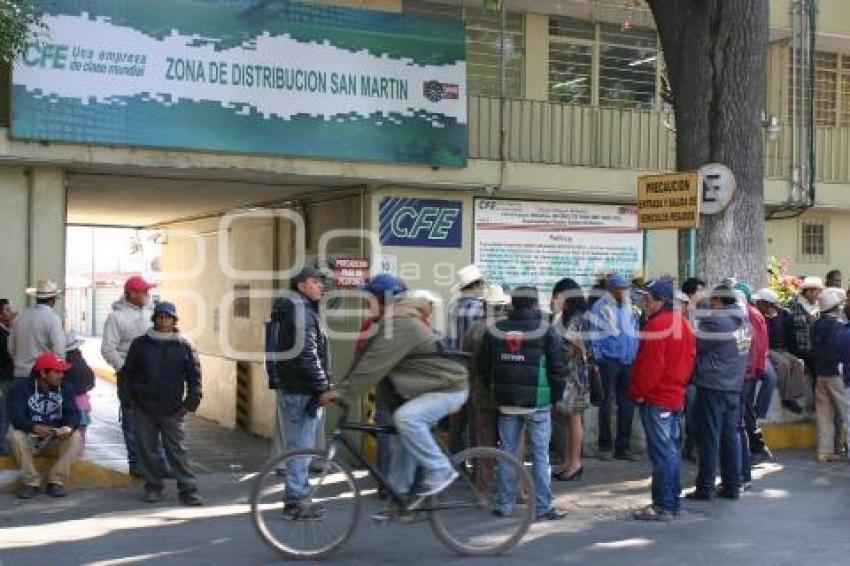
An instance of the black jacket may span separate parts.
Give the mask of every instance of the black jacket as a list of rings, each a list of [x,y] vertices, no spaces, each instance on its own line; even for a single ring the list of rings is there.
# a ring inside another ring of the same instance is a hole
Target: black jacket
[[[817,376],[832,376],[843,375],[839,368],[841,361],[836,340],[837,333],[845,327],[836,317],[828,315],[821,315],[813,324],[811,332],[811,342],[812,346],[811,357],[814,366],[813,370]]]
[[[476,362],[486,387],[491,387],[498,405],[540,409],[548,407],[562,398],[567,376],[565,353],[562,341],[554,327],[543,321],[541,311],[513,311],[505,319],[497,322],[485,332]]]
[[[790,312],[784,308],[779,308],[775,317],[765,317],[768,329],[770,350],[779,351],[794,352],[797,350],[795,332],[792,316]]]
[[[95,382],[95,376],[93,371],[84,358],[80,350],[78,349],[66,352],[65,361],[72,366],[69,370],[65,372],[64,381],[69,382],[74,388],[75,394],[80,395],[85,393],[94,388]]]
[[[124,365],[118,373],[118,383],[119,397],[123,404],[136,405],[147,413],[159,415],[173,415],[184,409],[193,413],[199,405],[202,397],[200,364],[196,352],[188,342],[177,334],[172,337],[164,337],[152,330],[148,332],[132,342]]]
[[[311,301],[299,293],[293,293],[277,300],[274,305],[267,331],[267,359],[266,366],[269,379],[269,387],[293,394],[316,395],[328,390],[330,386],[329,374],[330,358],[327,336],[320,324],[318,304]]]
[[[38,389],[36,376],[32,376],[13,386],[8,395],[7,408],[10,422],[15,429],[28,433],[33,432],[35,425],[43,425],[55,428],[67,426],[75,430],[79,425],[79,412],[76,405],[74,390],[72,385],[63,379],[60,383],[59,387],[45,391]]]
[[[14,379],[14,362],[9,352],[8,348],[9,330],[1,326],[0,327],[0,381],[9,380]]]

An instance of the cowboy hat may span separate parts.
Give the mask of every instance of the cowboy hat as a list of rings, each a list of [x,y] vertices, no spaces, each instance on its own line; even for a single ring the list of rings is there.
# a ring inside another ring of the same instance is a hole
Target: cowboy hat
[[[458,280],[458,285],[461,290],[477,282],[484,280],[484,275],[477,265],[472,264],[461,269],[457,272]]]
[[[62,293],[55,281],[47,279],[42,279],[37,281],[36,286],[28,288],[24,291],[27,295],[36,297],[38,299],[47,299],[55,297]]]
[[[825,287],[823,281],[820,277],[813,276],[809,276],[804,279],[799,289],[802,291],[813,289],[823,290]]]

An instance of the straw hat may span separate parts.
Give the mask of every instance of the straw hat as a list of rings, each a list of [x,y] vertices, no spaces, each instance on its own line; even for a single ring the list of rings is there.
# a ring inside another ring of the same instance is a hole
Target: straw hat
[[[461,269],[457,272],[458,280],[458,287],[462,289],[474,283],[484,280],[484,275],[478,266],[472,264]]]
[[[825,287],[822,278],[814,276],[809,276],[804,279],[800,289],[802,291],[814,289],[823,290]]]
[[[37,281],[35,287],[26,288],[25,292],[27,295],[36,297],[38,299],[47,299],[55,297],[62,293],[55,281],[47,279],[42,279]]]
[[[510,303],[510,298],[501,285],[497,284],[490,284],[485,287],[483,299],[485,303],[495,305],[506,305]]]

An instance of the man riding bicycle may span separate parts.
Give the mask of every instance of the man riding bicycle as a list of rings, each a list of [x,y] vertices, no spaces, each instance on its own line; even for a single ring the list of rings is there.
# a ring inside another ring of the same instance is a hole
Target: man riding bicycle
[[[320,402],[326,404],[338,397],[354,402],[383,379],[388,378],[399,398],[393,416],[393,422],[398,432],[392,454],[392,467],[389,482],[398,493],[412,496],[413,502],[408,508],[413,509],[427,497],[435,495],[446,489],[458,476],[449,459],[431,434],[431,428],[444,417],[460,408],[468,397],[468,372],[464,364],[444,351],[430,324],[432,300],[394,293],[393,288],[403,288],[403,283],[397,279],[388,286],[388,276],[382,276],[362,288],[369,293],[383,298],[384,312],[372,335],[347,376],[338,388],[323,395]],[[416,494],[409,494],[418,466],[422,471],[422,489]]]

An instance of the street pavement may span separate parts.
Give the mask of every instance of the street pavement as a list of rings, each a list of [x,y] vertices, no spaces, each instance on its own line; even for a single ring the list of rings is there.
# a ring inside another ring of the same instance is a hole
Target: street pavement
[[[570,512],[564,521],[535,524],[521,546],[505,557],[465,560],[449,552],[432,536],[427,523],[377,525],[364,518],[350,541],[327,562],[342,565],[404,564],[443,565],[448,563],[537,564],[718,564],[777,565],[820,564],[847,564],[850,548],[850,464],[817,465],[809,454],[781,453],[775,463],[758,467],[754,488],[739,501],[687,502],[681,519],[669,524],[643,524],[630,519],[631,512],[648,502],[649,468],[645,460],[637,463],[587,461],[585,476],[580,482],[556,483],[557,504]],[[281,559],[261,543],[249,522],[246,501],[252,475],[232,468],[229,472],[201,473],[199,483],[207,504],[204,508],[183,508],[177,503],[173,485],[162,504],[142,504],[140,488],[80,489],[61,501],[42,496],[30,502],[19,502],[10,495],[0,495],[0,562],[5,566],[44,564],[122,565],[127,564],[198,565],[223,564],[256,565],[281,563]],[[377,510],[379,502],[370,496],[365,511]],[[694,475],[694,468],[686,466],[686,486]]]

